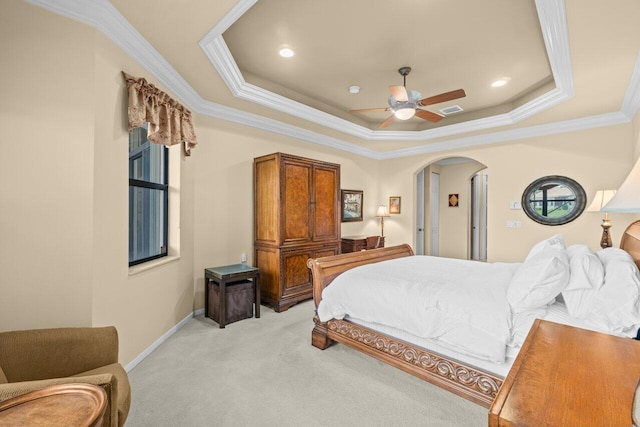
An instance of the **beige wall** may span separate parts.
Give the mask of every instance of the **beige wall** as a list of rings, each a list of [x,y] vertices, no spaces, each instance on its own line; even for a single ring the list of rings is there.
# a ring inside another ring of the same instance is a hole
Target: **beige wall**
[[[488,194],[488,261],[519,261],[523,259],[532,245],[543,238],[561,232],[569,244],[584,243],[595,249],[599,249],[601,215],[597,213],[585,213],[576,220],[566,225],[552,227],[540,225],[528,219],[522,210],[510,210],[509,201],[519,201],[524,190],[530,182],[542,176],[556,174],[571,177],[583,185],[590,203],[597,189],[618,187],[632,167],[631,124],[524,139],[507,144],[499,144],[464,150],[458,150],[440,154],[419,156],[382,161],[380,181],[383,194],[399,194],[409,196],[403,199],[403,215],[395,217],[385,228],[388,242],[413,242],[415,187],[415,174],[427,165],[442,158],[457,156],[469,157],[487,166],[490,172]],[[635,217],[631,214],[612,214],[612,237],[616,246],[625,227]],[[456,253],[466,252],[467,239],[456,238],[458,248],[448,248]],[[517,229],[507,228],[506,223],[510,220],[522,220],[522,228]],[[446,240],[448,236],[440,232],[440,242]]]
[[[69,25],[68,20],[21,2],[12,1],[0,3],[0,44],[2,77],[0,81],[0,123],[1,135],[0,177],[0,329],[19,329],[44,326],[86,325],[91,323],[92,276],[93,182],[94,161],[93,30],[79,25]],[[71,30],[61,32],[60,25]]]
[[[632,138],[634,150],[634,159],[640,158],[640,111],[638,111],[635,116],[633,122],[632,131],[631,129],[632,134]]]
[[[388,245],[414,241],[415,173],[434,161],[449,156],[468,156],[489,167],[489,260],[520,261],[534,242],[552,233],[562,232],[570,243],[584,242],[597,249],[600,235],[600,214],[586,214],[565,227],[542,227],[528,220],[522,212],[509,210],[508,201],[517,200],[528,183],[544,174],[566,174],[582,184],[590,197],[600,188],[617,187],[631,167],[634,149],[638,144],[637,123],[523,140],[515,143],[384,161],[377,161],[207,117],[195,116],[200,143],[190,158],[178,157],[180,150],[172,149],[173,163],[179,165],[179,214],[172,212],[172,218],[179,217],[179,259],[131,276],[127,263],[127,163],[126,98],[120,69],[158,84],[147,72],[97,31],[18,0],[0,1],[0,41],[3,71],[0,122],[3,131],[0,164],[0,268],[0,330],[115,324],[121,336],[120,359],[126,365],[195,309],[203,308],[202,272],[205,267],[238,262],[243,251],[252,262],[253,221],[252,204],[252,158],[279,151],[341,164],[341,188],[364,190],[364,222],[342,224],[342,235],[378,233],[380,223],[373,217],[378,204],[388,204],[388,196],[402,196],[402,213],[384,222]],[[624,226],[634,216],[613,215],[613,238],[617,243]],[[454,255],[466,250],[466,240],[457,236],[449,249]],[[522,220],[522,229],[506,229],[506,220]]]

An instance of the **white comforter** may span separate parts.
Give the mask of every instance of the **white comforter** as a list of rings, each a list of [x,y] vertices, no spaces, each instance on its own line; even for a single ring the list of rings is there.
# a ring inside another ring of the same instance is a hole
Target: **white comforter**
[[[318,316],[322,322],[335,318],[341,319],[346,316],[405,330],[415,336],[437,340],[458,351],[498,363],[503,362],[512,334],[511,312],[506,297],[507,286],[519,264],[470,262],[462,260],[424,256],[413,256],[358,267],[340,274],[324,291],[318,309]]]

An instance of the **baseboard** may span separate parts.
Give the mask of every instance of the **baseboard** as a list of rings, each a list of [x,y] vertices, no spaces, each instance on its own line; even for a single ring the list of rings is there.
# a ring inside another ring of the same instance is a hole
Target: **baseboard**
[[[124,367],[127,373],[129,372],[171,336],[187,323],[187,322],[194,317],[204,313],[204,308],[195,311],[189,314],[178,323],[159,338],[151,345]]]

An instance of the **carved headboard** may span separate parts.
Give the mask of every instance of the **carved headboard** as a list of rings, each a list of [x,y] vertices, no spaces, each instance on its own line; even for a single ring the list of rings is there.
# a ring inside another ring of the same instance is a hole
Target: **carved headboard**
[[[628,252],[633,258],[637,266],[640,268],[640,219],[630,224],[626,229],[622,236],[620,244],[620,248]]]

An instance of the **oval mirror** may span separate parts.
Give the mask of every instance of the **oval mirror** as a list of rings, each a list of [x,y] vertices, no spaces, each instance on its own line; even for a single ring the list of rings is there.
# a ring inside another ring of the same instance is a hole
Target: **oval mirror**
[[[582,214],[585,208],[586,202],[586,194],[582,186],[575,181],[567,177],[561,176],[547,176],[538,179],[531,183],[524,191],[521,201],[522,207],[526,215],[534,221],[546,225],[561,225],[572,221]]]

